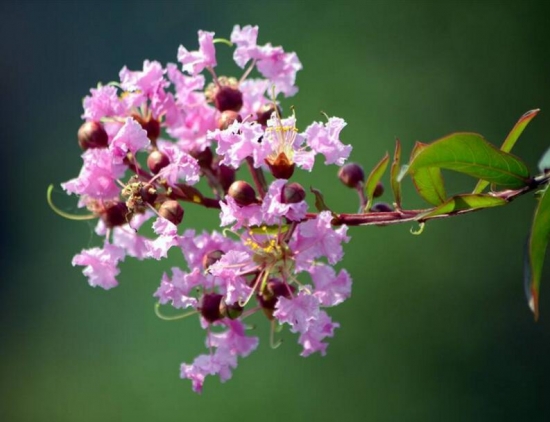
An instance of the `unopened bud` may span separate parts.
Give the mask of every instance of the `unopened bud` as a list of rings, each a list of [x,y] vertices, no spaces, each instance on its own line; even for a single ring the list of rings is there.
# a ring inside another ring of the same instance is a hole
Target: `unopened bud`
[[[101,123],[93,121],[89,121],[81,125],[78,131],[78,143],[82,150],[86,150],[90,148],[106,148],[108,145],[108,136],[106,132]]]
[[[207,168],[211,167],[213,159],[213,154],[211,148],[207,147],[202,151],[192,151],[191,150],[190,155],[196,159],[197,159],[198,163],[201,168]]]
[[[180,224],[183,219],[184,214],[184,210],[178,202],[174,200],[168,200],[163,202],[158,211],[159,215],[176,225]]]
[[[374,198],[377,198],[383,195],[384,191],[384,184],[383,186],[382,182],[378,182],[374,190],[373,195]]]
[[[100,217],[104,223],[107,228],[110,228],[122,225],[128,222],[127,220],[129,216],[129,211],[126,204],[123,202],[111,202],[106,204],[104,209],[100,212]]]
[[[154,145],[156,141],[160,135],[161,129],[160,122],[152,117],[144,118],[140,115],[136,114],[131,115],[141,126],[147,133],[147,136]]]
[[[221,258],[224,254],[224,252],[220,250],[213,250],[204,255],[202,260],[202,264],[205,269],[207,269],[212,265],[221,259]]]
[[[140,192],[140,196],[144,202],[146,202],[152,205],[153,205],[158,196],[156,189],[151,185],[145,185],[141,188]]]
[[[222,301],[223,296],[220,294],[216,294],[213,293],[209,294],[205,294],[202,299],[201,307],[200,308],[200,312],[204,319],[211,323],[219,320],[223,318],[220,311],[220,305]]]
[[[242,107],[243,103],[243,99],[242,92],[235,88],[228,86],[223,86],[218,88],[215,94],[214,98],[214,102],[215,106],[219,111],[223,112],[227,110],[238,112]]]
[[[257,202],[256,195],[254,190],[251,185],[244,181],[236,181],[232,183],[228,190],[228,195],[234,199],[236,203],[240,206],[246,206]]]
[[[236,170],[231,167],[221,164],[217,166],[216,172],[218,179],[221,185],[225,192],[227,192],[231,185],[235,182],[236,174]]]
[[[272,104],[265,104],[256,112],[257,118],[256,117],[257,122],[263,126],[267,126],[268,121],[271,117],[273,113],[276,109],[280,115],[280,108],[271,103]]]
[[[284,297],[288,299],[296,292],[296,288],[284,282],[276,280],[269,280],[264,289],[261,293],[257,295],[258,300],[264,312],[269,319],[273,319],[273,313],[279,297]]]
[[[389,212],[393,211],[393,207],[387,203],[383,202],[376,202],[371,208],[371,212]]]
[[[280,202],[286,204],[293,204],[301,202],[305,199],[306,193],[303,187],[298,183],[293,182],[291,183],[286,183],[283,187],[281,191],[281,197]]]
[[[147,165],[153,174],[157,174],[163,168],[170,164],[169,158],[163,153],[158,150],[153,150],[149,155],[147,159]]]
[[[359,164],[353,163],[348,163],[341,167],[338,172],[338,176],[341,182],[345,185],[351,188],[357,188],[359,184],[364,182],[365,178],[363,168]]]
[[[225,110],[227,111],[223,111],[217,121],[217,125],[218,129],[223,130],[227,129],[234,121],[242,122],[242,118],[241,117],[237,111],[229,110]]]

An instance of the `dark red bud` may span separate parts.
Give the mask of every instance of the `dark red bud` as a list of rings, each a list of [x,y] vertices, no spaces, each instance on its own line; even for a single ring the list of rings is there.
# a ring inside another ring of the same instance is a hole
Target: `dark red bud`
[[[256,194],[254,190],[251,185],[244,181],[236,181],[232,183],[228,190],[228,195],[234,199],[236,203],[240,206],[246,206],[255,203],[257,203]]]
[[[147,165],[153,174],[157,174],[160,170],[170,164],[169,158],[163,153],[157,150],[153,150],[149,155],[147,159]]]
[[[224,254],[224,252],[220,250],[215,250],[209,252],[203,256],[202,263],[204,268],[206,269],[216,262],[219,261]]]
[[[202,303],[200,309],[201,314],[208,322],[212,323],[223,318],[220,311],[220,307],[222,300],[223,296],[220,294],[215,294],[205,294],[202,299]]]
[[[184,214],[184,210],[178,202],[174,200],[168,200],[163,202],[158,211],[159,214],[164,218],[176,225],[180,224],[183,219]]]
[[[267,126],[267,122],[271,117],[273,113],[276,109],[276,106],[273,104],[264,104],[257,112],[257,122],[263,126]],[[278,106],[277,109],[280,115],[280,109]]]
[[[86,150],[90,148],[106,148],[108,145],[108,136],[106,132],[101,123],[93,121],[89,121],[82,124],[78,131],[78,142],[81,149]]]
[[[145,119],[141,116],[135,113],[132,117],[136,120],[147,133],[148,137],[154,145],[156,141],[160,135],[161,129],[160,122],[152,117]]]
[[[112,202],[107,204],[100,214],[100,217],[104,223],[107,228],[110,228],[122,225],[127,223],[129,218],[130,218],[129,211],[126,204],[123,202]]]
[[[223,112],[229,110],[238,112],[242,108],[243,102],[243,98],[242,94],[238,89],[227,86],[221,86],[217,91],[214,98],[214,102],[215,106],[219,111]]]
[[[225,192],[227,192],[231,185],[235,182],[236,174],[236,170],[231,167],[221,164],[217,168],[216,172],[220,183]]]
[[[371,208],[371,212],[389,212],[393,211],[393,207],[387,203],[381,202],[377,202],[379,203],[375,203]]]
[[[383,186],[382,182],[378,182],[373,193],[373,197],[376,198],[377,198],[383,195],[384,191],[384,184]]]
[[[189,154],[197,159],[198,163],[201,168],[207,168],[211,167],[213,159],[213,155],[212,150],[208,147],[202,151],[193,151]]]
[[[293,204],[301,202],[305,199],[306,193],[302,186],[297,183],[294,182],[290,183],[286,183],[283,187],[281,191],[281,203],[289,204]]]
[[[364,172],[362,167],[358,164],[354,163],[348,163],[341,167],[338,172],[338,176],[341,182],[345,185],[351,188],[357,188],[359,184],[364,182],[365,178]]]
[[[238,112],[231,110],[225,110],[227,111],[223,111],[218,119],[217,124],[218,129],[223,130],[227,129],[234,121],[242,122],[242,119]]]

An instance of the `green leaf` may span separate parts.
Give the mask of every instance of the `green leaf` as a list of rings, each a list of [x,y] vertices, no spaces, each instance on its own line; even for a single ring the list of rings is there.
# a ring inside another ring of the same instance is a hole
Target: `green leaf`
[[[438,167],[422,167],[413,172],[410,173],[413,182],[420,196],[432,205],[438,205],[444,202],[447,197],[442,176],[441,171]],[[411,155],[411,162],[425,148],[429,145],[417,141]]]
[[[315,195],[315,202],[314,204],[318,212],[327,211],[331,211],[329,207],[326,205],[323,194],[319,190],[312,187],[310,187],[310,191]]]
[[[373,169],[367,179],[365,185],[366,194],[367,202],[364,212],[368,212],[372,205],[373,199],[373,195],[377,185],[384,173],[387,168],[389,161],[389,155],[387,152],[384,156],[377,164]]]
[[[401,185],[398,179],[400,168],[401,146],[399,139],[396,139],[396,143],[394,155],[391,167],[390,169],[391,185],[395,200],[395,205],[397,209],[401,209]]]
[[[425,146],[412,160],[409,167],[409,173],[413,174],[422,168],[437,167],[456,171],[511,189],[524,187],[529,181],[529,172],[525,164],[518,158],[508,153],[499,150],[484,139],[481,135],[473,133],[454,133]]]
[[[528,265],[525,271],[526,279],[525,281],[528,286],[528,293],[530,293],[529,304],[535,316],[535,320],[538,319],[539,311],[538,307],[539,297],[540,282],[544,260],[548,242],[550,237],[550,194],[547,188],[538,203],[535,213],[528,243]]]
[[[512,149],[519,137],[530,122],[538,113],[541,109],[535,109],[529,111],[522,115],[518,121],[512,129],[504,141],[500,149],[505,152],[511,152]],[[474,193],[481,193],[490,183],[484,180],[479,180],[473,192]]]
[[[444,214],[451,214],[463,211],[501,206],[507,204],[507,201],[502,198],[493,196],[488,194],[462,194],[451,197],[445,201],[445,202],[431,210],[418,216],[416,220],[423,221]]]

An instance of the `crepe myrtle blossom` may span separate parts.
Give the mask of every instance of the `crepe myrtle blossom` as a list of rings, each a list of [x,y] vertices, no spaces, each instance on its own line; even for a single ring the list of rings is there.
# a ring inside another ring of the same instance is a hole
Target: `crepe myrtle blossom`
[[[50,206],[61,215],[76,219],[99,219],[95,229],[103,246],[87,248],[75,256],[72,265],[81,267],[91,286],[112,289],[120,282],[131,284],[131,280],[120,280],[119,264],[126,258],[162,260],[172,255],[184,263],[164,272],[154,292],[156,315],[171,321],[195,315],[205,330],[207,352],[180,366],[180,377],[191,380],[193,391],[201,392],[207,375],[217,375],[222,382],[229,379],[239,360],[258,348],[259,339],[245,321],[251,314],[262,313],[271,329],[270,345],[277,347],[277,326],[288,326],[303,349],[302,356],[326,353],[327,341],[339,326],[327,313],[327,308],[338,305],[351,295],[351,277],[346,271],[333,268],[344,256],[342,244],[349,241],[346,225],[334,225],[334,214],[325,208],[312,212],[309,204],[320,201],[292,179],[296,170],[312,171],[316,156],[323,155],[325,164],[344,165],[352,149],[340,140],[344,119],[326,116],[326,122],[314,122],[299,131],[295,114],[285,117],[275,94],[294,95],[296,75],[302,66],[297,56],[271,44],[258,45],[258,26],[235,26],[229,40],[215,38],[214,32],[198,31],[198,50],[179,47],[176,64],[145,60],[141,70],[121,69],[118,80],[92,89],[83,102],[83,123],[78,132],[78,143],[83,150],[81,174],[61,185],[66,192],[78,196],[78,205],[91,213],[74,217],[54,206],[49,196]],[[193,227],[203,216],[185,217],[185,208],[193,206],[219,213],[219,225],[224,231],[197,231]],[[233,76],[216,75],[216,47],[233,47],[237,73]],[[236,179],[248,171],[248,180]]]

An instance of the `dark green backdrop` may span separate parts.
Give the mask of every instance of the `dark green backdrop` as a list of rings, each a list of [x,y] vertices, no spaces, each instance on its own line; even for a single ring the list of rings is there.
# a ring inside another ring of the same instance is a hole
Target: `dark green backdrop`
[[[345,118],[348,124],[341,137],[355,146],[351,158],[371,168],[399,136],[407,154],[416,140],[430,141],[456,130],[479,132],[498,145],[522,113],[537,106],[543,110],[528,128],[514,151],[534,167],[550,141],[550,14],[543,1],[486,2],[460,1],[329,1],[224,1],[127,2],[4,2],[0,5],[2,52],[0,62],[3,211],[0,294],[0,421],[300,421],[304,420],[435,421],[550,421],[550,271],[543,278],[540,321],[535,324],[525,302],[522,283],[522,250],[534,204],[532,198],[524,198],[508,207],[429,224],[421,237],[409,234],[409,226],[353,229],[344,264],[354,278],[353,298],[331,313],[341,323],[325,357],[302,358],[291,334],[277,351],[269,349],[267,325],[258,325],[261,347],[241,363],[227,384],[208,378],[203,396],[192,394],[189,381],[179,380],[179,364],[203,352],[203,333],[195,319],[170,323],[154,317],[152,296],[164,268],[176,264],[180,256],[173,254],[170,262],[144,263],[128,260],[122,265],[121,286],[109,292],[90,288],[78,268],[70,267],[72,255],[97,243],[89,224],[63,220],[48,209],[45,200],[46,185],[72,179],[81,168],[76,138],[82,98],[97,82],[115,80],[121,67],[140,68],[144,58],[175,62],[179,43],[195,49],[197,29],[211,30],[227,38],[234,24],[259,24],[261,43],[269,41],[298,53],[305,69],[298,75],[299,95],[284,104],[295,106],[302,129],[322,111]],[[339,211],[355,209],[355,195],[341,188],[334,177],[335,169],[318,167],[315,176],[302,179],[321,188]],[[212,227],[217,216],[187,209],[186,221],[189,226]],[[473,186],[467,179],[449,177],[452,190]],[[404,201],[412,207],[420,204],[407,184]],[[73,203],[57,190],[55,200],[68,209]]]

